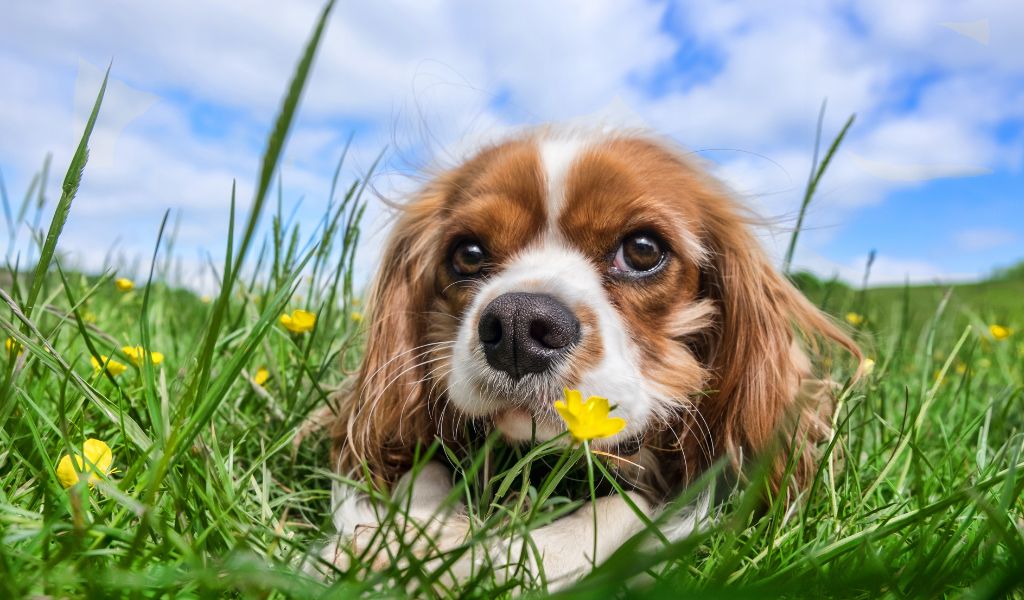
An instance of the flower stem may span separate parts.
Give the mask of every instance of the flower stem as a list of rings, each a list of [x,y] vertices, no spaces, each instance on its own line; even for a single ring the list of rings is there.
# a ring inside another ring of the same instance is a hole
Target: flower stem
[[[594,459],[592,455],[592,451],[589,445],[589,441],[584,441],[583,445],[587,462],[587,471],[593,518],[593,538],[592,553],[590,559],[592,568],[596,567],[596,561],[598,538],[598,522],[597,503],[594,472]]]

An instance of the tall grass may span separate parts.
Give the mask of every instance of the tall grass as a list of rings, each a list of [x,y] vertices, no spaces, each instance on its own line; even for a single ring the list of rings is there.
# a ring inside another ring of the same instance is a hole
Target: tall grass
[[[46,231],[41,226],[48,161],[15,211],[0,185],[10,229],[0,326],[13,343],[0,362],[0,596],[307,597],[403,596],[490,597],[543,592],[546,582],[485,554],[473,579],[454,584],[445,574],[459,557],[485,548],[489,539],[518,537],[528,544],[528,532],[579,508],[596,488],[615,488],[610,466],[579,448],[567,452],[552,445],[508,449],[492,436],[464,456],[437,445],[422,449],[421,461],[446,458],[461,473],[451,499],[466,504],[472,529],[469,540],[453,548],[432,547],[401,518],[408,507],[359,480],[388,510],[381,533],[343,570],[316,559],[331,530],[327,445],[316,436],[296,447],[292,443],[302,422],[356,366],[360,351],[359,304],[351,269],[363,210],[363,181],[332,182],[318,229],[307,240],[288,219],[282,190],[272,185],[329,10],[328,4],[295,71],[260,167],[252,208],[237,221],[234,189],[229,192],[225,254],[217,270],[219,293],[209,300],[173,286],[173,233],[157,230],[147,276],[130,292],[117,291],[114,267],[94,276],[64,270],[57,243],[85,165],[92,114]],[[856,333],[876,365],[860,386],[845,389],[815,483],[794,506],[770,494],[754,466],[748,482],[726,493],[706,530],[678,543],[666,543],[650,530],[632,541],[580,583],[558,594],[567,597],[961,596],[981,598],[1020,594],[1024,565],[1022,486],[1024,340],[1019,332],[997,341],[987,326],[993,323],[1024,330],[1021,297],[993,283],[962,289],[851,290],[838,284],[808,286],[810,296],[840,318],[851,312],[863,317]],[[81,447],[85,438],[101,438],[113,448],[115,473],[95,483],[62,488],[54,471],[60,457]],[[305,307],[320,317],[311,332],[293,335],[276,324],[279,314]],[[165,354],[164,362],[133,364],[121,348],[138,345]],[[29,268],[13,247],[17,231],[31,230],[26,256],[38,257]],[[105,355],[128,367],[117,376],[89,364]],[[836,363],[831,368],[835,381],[850,381],[852,366]],[[717,478],[711,473],[679,500],[684,503]],[[254,378],[261,367],[270,374],[261,385]]]

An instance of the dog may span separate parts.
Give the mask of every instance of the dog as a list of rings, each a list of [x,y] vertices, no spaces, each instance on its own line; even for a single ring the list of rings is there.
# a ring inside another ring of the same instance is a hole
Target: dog
[[[752,231],[757,221],[698,163],[671,142],[648,132],[567,130],[546,126],[486,147],[455,167],[438,172],[400,210],[381,257],[381,267],[367,295],[366,350],[360,368],[336,399],[331,427],[334,465],[340,474],[358,479],[368,472],[374,484],[406,499],[413,528],[455,543],[467,536],[466,517],[442,506],[452,489],[451,471],[438,461],[410,473],[417,451],[439,438],[458,448],[458,427],[470,421],[516,444],[550,440],[566,430],[553,406],[567,388],[610,399],[614,415],[627,423],[617,435],[592,441],[592,449],[625,459],[626,498],[612,493],[532,532],[528,564],[554,587],[576,580],[638,532],[693,481],[720,459],[740,471],[743,462],[767,455],[772,486],[792,494],[814,477],[818,444],[830,435],[834,387],[818,370],[832,347],[862,356],[846,332],[811,303],[771,263]],[[346,566],[351,551],[378,529],[378,509],[368,493],[339,481],[333,491],[337,541],[324,550],[325,559]],[[711,499],[706,497],[666,522],[664,536],[677,540],[695,530]],[[456,577],[468,577],[473,565],[454,565]],[[512,540],[494,553],[509,553]]]

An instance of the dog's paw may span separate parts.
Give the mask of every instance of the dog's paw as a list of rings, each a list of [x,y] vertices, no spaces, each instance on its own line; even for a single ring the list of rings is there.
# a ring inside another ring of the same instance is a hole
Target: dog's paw
[[[450,517],[424,523],[413,519],[402,519],[395,523],[384,526],[366,524],[357,525],[350,536],[338,538],[326,546],[321,553],[321,558],[343,572],[355,568],[381,572],[392,568],[405,569],[413,562],[423,563],[425,568],[441,568],[450,553],[458,550],[467,540],[469,529],[467,520],[463,517]]]

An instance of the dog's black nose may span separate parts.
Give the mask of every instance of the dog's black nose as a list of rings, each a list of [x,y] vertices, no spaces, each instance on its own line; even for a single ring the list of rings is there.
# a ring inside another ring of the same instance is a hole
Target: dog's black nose
[[[482,311],[478,326],[478,333],[487,361],[493,368],[503,371],[516,380],[528,373],[539,373],[548,369],[556,357],[568,351],[580,339],[580,323],[569,308],[552,296],[546,294],[524,293],[504,293],[495,299]]]

